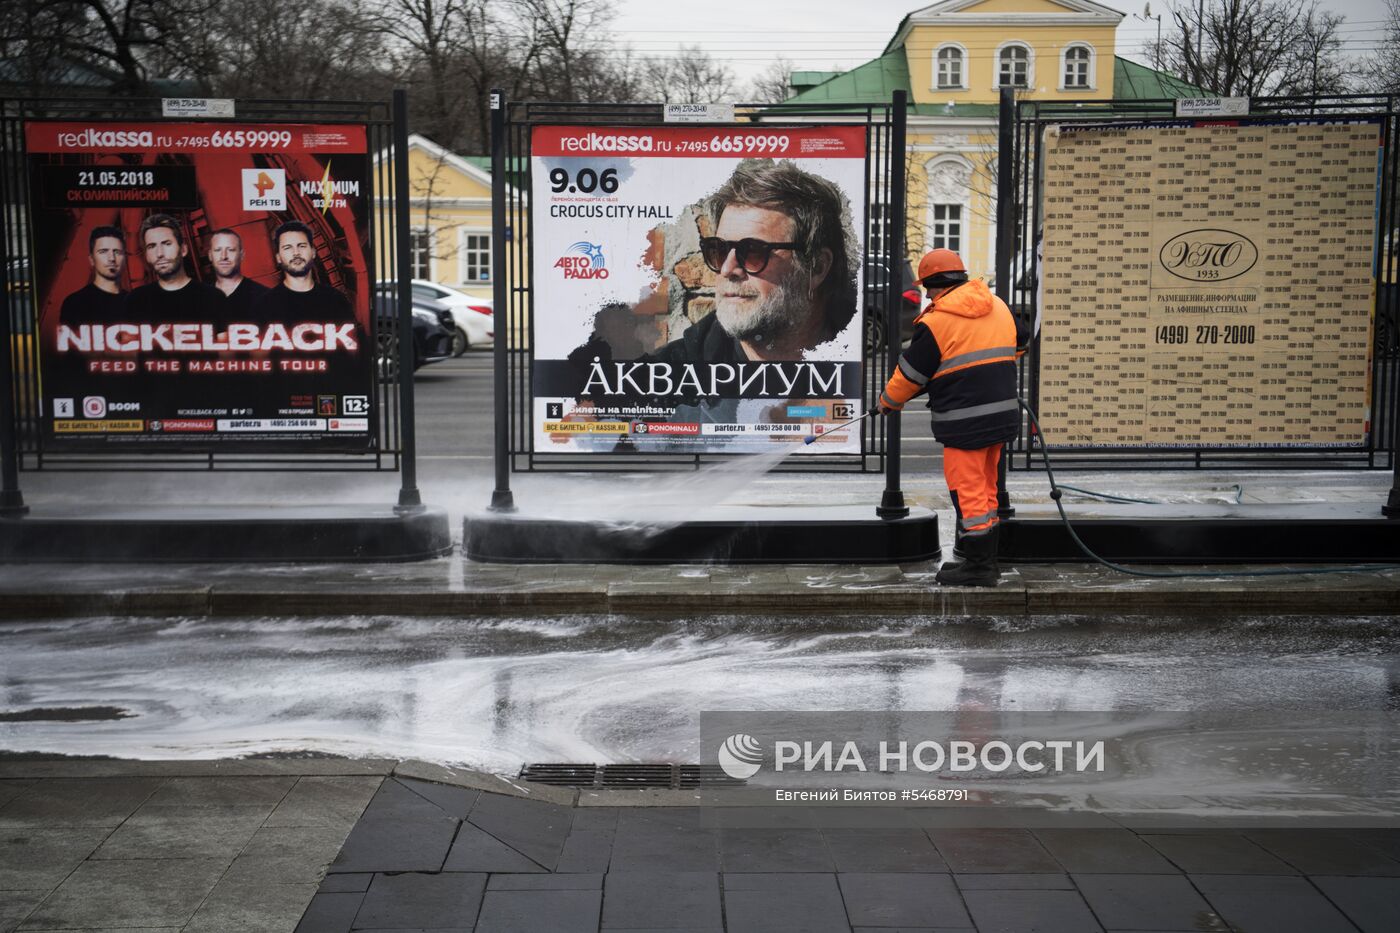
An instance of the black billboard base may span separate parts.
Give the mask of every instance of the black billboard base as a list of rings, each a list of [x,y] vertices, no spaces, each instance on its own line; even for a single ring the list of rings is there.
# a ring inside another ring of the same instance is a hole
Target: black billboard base
[[[0,518],[0,562],[45,562],[123,563],[144,562],[305,562],[418,561],[448,555],[453,548],[446,511],[431,507],[400,514],[387,505],[263,506],[139,506],[123,508],[43,508],[21,518]]]
[[[704,518],[670,524],[636,521],[575,520],[486,513],[469,516],[464,523],[463,547],[467,557],[481,562],[652,564],[716,563],[725,564],[804,563],[862,564],[917,562],[937,558],[940,552],[937,514],[925,508],[912,508],[908,516],[887,521],[875,517],[870,505],[819,507],[716,507],[707,511]]]
[[[1383,517],[1378,504],[1352,502],[1328,504],[1279,504],[1138,506],[1093,504],[1091,514],[1076,518],[1074,506],[1066,507],[1076,533],[1092,551],[1111,562],[1152,564],[1336,563],[1357,564],[1400,561],[1400,520]],[[1083,563],[1089,560],[1071,538],[1053,505],[1018,504],[1017,516],[1000,522],[999,556],[1010,563]]]

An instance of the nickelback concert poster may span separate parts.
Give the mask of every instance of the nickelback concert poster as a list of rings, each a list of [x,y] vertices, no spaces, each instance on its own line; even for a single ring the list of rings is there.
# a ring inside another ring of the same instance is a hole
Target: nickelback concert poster
[[[805,454],[860,452],[859,428],[835,429],[861,412],[861,324],[859,303],[868,139],[865,125],[742,126],[676,126],[658,127],[537,126],[531,140],[532,310],[532,424],[537,452],[761,452],[792,445]]]
[[[30,121],[25,127],[32,215],[33,283],[39,323],[44,444],[62,450],[364,451],[374,444],[374,339],[370,313],[369,172],[366,129],[363,125]]]

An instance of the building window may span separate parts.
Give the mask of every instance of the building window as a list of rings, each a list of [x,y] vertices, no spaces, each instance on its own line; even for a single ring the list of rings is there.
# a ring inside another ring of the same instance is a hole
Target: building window
[[[462,283],[470,283],[491,281],[491,237],[489,233],[475,232],[462,232]]]
[[[418,279],[430,279],[431,245],[431,230],[421,228],[410,230],[410,250],[411,278]]]
[[[1030,84],[1030,50],[1025,44],[1016,43],[1003,46],[998,53],[998,87],[1028,88]]]
[[[1064,51],[1063,89],[1088,89],[1092,87],[1092,75],[1093,53],[1087,45],[1071,45]]]
[[[932,249],[944,248],[960,253],[962,246],[962,204],[933,204]]]
[[[964,79],[964,49],[959,45],[949,44],[940,47],[936,53],[936,87],[940,89],[960,89],[966,87]]]

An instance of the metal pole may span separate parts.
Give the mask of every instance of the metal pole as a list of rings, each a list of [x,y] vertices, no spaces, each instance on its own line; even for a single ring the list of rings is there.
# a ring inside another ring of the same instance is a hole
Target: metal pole
[[[29,509],[24,503],[18,483],[19,458],[12,362],[13,343],[11,334],[15,299],[8,280],[8,268],[10,257],[20,255],[20,250],[10,250],[8,216],[9,204],[0,204],[0,304],[0,516],[16,517],[27,513]],[[33,296],[34,279],[32,271],[24,295]],[[40,339],[37,321],[33,331],[33,339]]]
[[[401,474],[402,480],[396,512],[410,513],[423,509],[421,496],[416,484],[416,429],[415,420],[412,321],[412,303],[410,229],[410,201],[407,116],[407,95],[404,89],[395,89],[393,95],[395,190],[395,243],[397,289],[398,377],[402,456]]]
[[[891,132],[889,136],[889,220],[886,240],[889,257],[890,279],[886,299],[887,372],[893,372],[898,365],[901,348],[900,303],[903,299],[901,271],[905,262],[906,200],[905,158],[906,152],[907,92],[902,89],[893,91]],[[876,514],[883,519],[903,518],[909,514],[901,487],[900,462],[901,444],[900,415],[892,415],[886,419],[886,485]]]
[[[490,90],[490,133],[492,189],[492,260],[494,328],[493,367],[495,486],[489,508],[493,511],[515,511],[513,494],[510,488],[508,386],[507,374],[509,333],[513,320],[510,312],[506,278],[506,230],[508,221],[505,196],[508,174],[505,152],[505,130],[506,100],[500,88]]]
[[[997,229],[995,264],[996,294],[1010,307],[1012,303],[1013,290],[1012,285],[1013,255],[1015,248],[1015,185],[1014,180],[1015,158],[1014,129],[1015,104],[1014,89],[1007,87],[1000,90],[998,129],[998,166],[996,223]],[[1014,517],[1015,511],[1011,504],[1007,487],[1007,466],[1011,445],[1005,445],[998,466],[998,518]]]

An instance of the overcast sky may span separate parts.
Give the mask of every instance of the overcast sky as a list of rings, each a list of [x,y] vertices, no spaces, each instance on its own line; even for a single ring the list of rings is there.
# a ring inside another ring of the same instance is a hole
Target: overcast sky
[[[879,56],[903,16],[924,6],[915,0],[710,0],[682,4],[640,0],[615,0],[619,13],[613,31],[619,43],[631,46],[640,55],[673,53],[681,43],[699,45],[747,81],[780,54],[801,69],[846,70]],[[1380,28],[1387,15],[1385,0],[1323,0],[1318,7],[1346,16],[1342,31],[1348,53],[1363,54],[1376,49]],[[1128,14],[1118,28],[1118,53],[1146,62],[1139,51],[1141,42],[1156,36],[1157,22],[1134,17],[1143,12],[1144,2],[1116,0],[1104,4]],[[1167,12],[1166,0],[1151,0],[1152,13]]]

